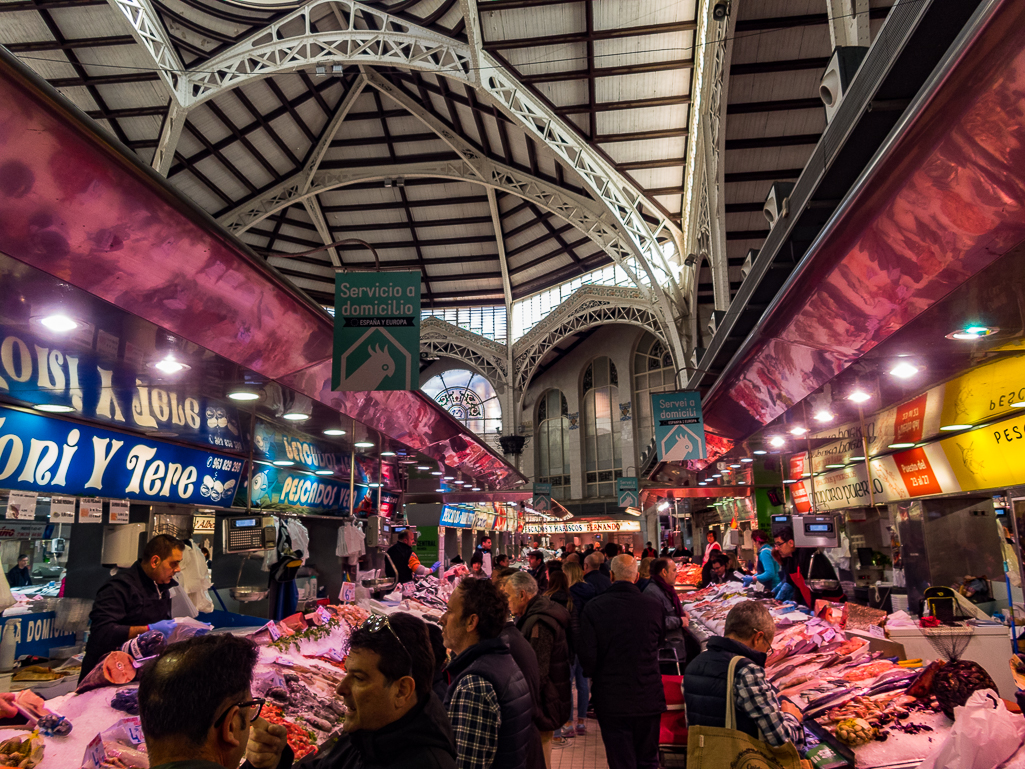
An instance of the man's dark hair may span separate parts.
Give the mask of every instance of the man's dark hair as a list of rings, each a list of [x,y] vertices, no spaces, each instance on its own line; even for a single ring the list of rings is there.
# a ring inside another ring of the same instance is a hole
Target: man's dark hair
[[[411,675],[414,680],[418,700],[422,701],[432,690],[435,664],[435,656],[425,621],[407,613],[397,613],[389,616],[388,620],[395,635],[385,628],[373,634],[363,626],[353,632],[350,639],[350,650],[360,649],[370,651],[379,655],[378,669],[389,684],[407,675]]]
[[[562,572],[563,563],[559,560],[552,560],[547,563],[547,571],[549,575],[555,572]]]
[[[473,556],[471,557],[470,564],[471,568],[475,563],[483,565],[484,561],[482,552],[478,550],[474,552]]]
[[[528,553],[528,558],[532,558],[537,559],[540,563],[544,563],[544,553],[539,550],[534,550]]]
[[[603,549],[603,551],[607,559],[611,561],[611,559],[619,555],[620,549],[616,543],[608,542]]]
[[[477,632],[481,640],[489,640],[497,637],[505,626],[509,612],[507,598],[491,580],[475,579],[462,580],[457,587],[462,597],[462,620],[474,615],[478,616]]]
[[[175,549],[184,551],[185,547],[184,543],[180,540],[168,534],[159,534],[152,538],[145,546],[142,553],[142,561],[147,562],[154,556],[159,556],[161,560],[165,560],[170,557]]]
[[[783,526],[774,535],[774,539],[777,538],[781,539],[785,543],[794,539],[794,533],[791,526]]]
[[[724,554],[716,553],[709,558],[710,562],[722,564],[724,567],[729,568],[730,564],[730,558]]]
[[[162,740],[172,738],[198,748],[205,743],[208,732],[229,698],[236,697],[243,699],[252,682],[254,668],[258,658],[258,646],[247,638],[227,634],[202,636],[170,645],[157,660],[143,671],[138,691],[140,716],[144,735],[147,739]]]
[[[509,560],[509,555],[500,553],[495,556],[494,561],[494,565],[500,565],[504,561],[507,565]]]
[[[650,573],[652,577],[660,575],[668,569],[672,560],[668,558],[658,558],[651,563],[650,568]]]
[[[491,542],[492,538],[490,536],[486,536],[481,539],[480,545],[481,544],[482,545],[486,542]]]
[[[28,554],[20,554],[16,560],[20,562],[23,559],[28,560],[29,557]]]
[[[441,627],[432,622],[430,623],[425,623],[428,633],[434,657],[435,672],[439,671],[447,664],[448,658],[448,652],[445,645]]]

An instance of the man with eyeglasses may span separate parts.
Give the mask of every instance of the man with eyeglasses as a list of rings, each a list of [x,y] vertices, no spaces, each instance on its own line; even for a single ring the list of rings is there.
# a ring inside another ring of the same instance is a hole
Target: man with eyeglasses
[[[352,633],[345,675],[337,690],[347,709],[342,734],[334,746],[311,761],[300,765],[306,769],[456,769],[456,747],[444,707],[433,691],[434,656],[425,622],[411,615],[397,612],[389,617],[374,615]],[[245,769],[287,769],[293,765],[293,754],[282,733],[259,723],[250,736]]]
[[[755,601],[744,601],[733,607],[727,616],[723,637],[713,636],[707,641],[707,650],[696,657],[686,668],[683,687],[685,697],[688,726],[725,727],[728,673],[731,661],[735,656],[740,658],[735,670],[733,685],[737,729],[774,746],[779,746],[789,742],[799,746],[803,741],[802,716],[800,710],[788,700],[780,701],[777,689],[766,678],[764,667],[767,656],[771,651],[775,628],[774,620],[766,607]]]
[[[139,688],[139,711],[150,763],[152,769],[236,769],[245,753],[253,722],[284,739],[285,727],[271,725],[259,717],[264,699],[253,697],[250,687],[258,654],[257,646],[248,639],[231,635],[199,637],[169,646],[156,662],[143,671]]]

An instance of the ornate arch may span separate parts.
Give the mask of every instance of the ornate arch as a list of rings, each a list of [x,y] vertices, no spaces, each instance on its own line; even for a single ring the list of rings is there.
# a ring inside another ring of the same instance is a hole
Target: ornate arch
[[[506,362],[505,345],[497,343],[436,318],[425,318],[421,324],[421,336],[420,351],[421,357],[444,357],[456,360],[471,367],[494,384],[508,385],[508,367]]]

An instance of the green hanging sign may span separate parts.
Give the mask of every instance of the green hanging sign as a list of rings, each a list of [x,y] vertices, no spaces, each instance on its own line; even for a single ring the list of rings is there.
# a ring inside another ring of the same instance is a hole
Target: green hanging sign
[[[339,391],[414,390],[418,385],[421,305],[420,300],[421,275],[418,271],[397,272],[349,272],[336,274],[334,345],[333,349],[332,390]]]
[[[618,506],[622,508],[639,508],[640,504],[639,495],[639,479],[636,477],[621,477],[616,480],[616,490],[618,501]]]

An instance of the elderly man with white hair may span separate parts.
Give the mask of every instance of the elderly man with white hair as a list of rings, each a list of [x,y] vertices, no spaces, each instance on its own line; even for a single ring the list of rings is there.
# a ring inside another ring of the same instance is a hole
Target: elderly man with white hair
[[[738,658],[733,683],[735,710],[737,729],[774,746],[779,746],[789,742],[799,745],[803,742],[802,716],[800,710],[789,701],[780,702],[777,689],[766,678],[764,667],[767,655],[771,651],[775,628],[772,616],[763,604],[753,601],[745,601],[734,606],[727,615],[723,637],[714,636],[708,640],[707,650],[696,657],[685,670],[684,688],[688,726],[725,727],[729,669],[732,659]]]
[[[612,584],[604,593],[590,600],[582,612],[578,653],[585,675],[592,678],[591,691],[610,769],[656,769],[658,765],[658,744],[660,715],[666,709],[658,658],[658,650],[664,635],[663,611],[660,605],[637,588],[638,566],[633,556],[619,555],[611,561]]]
[[[518,571],[502,581],[501,588],[507,598],[511,612],[516,618],[516,626],[531,645],[537,658],[540,677],[540,700],[535,722],[540,733],[546,766],[551,769],[551,753],[555,731],[570,719],[572,705],[571,700],[570,657],[567,636],[570,618],[566,609],[543,595],[539,595],[537,582],[528,572]]]

